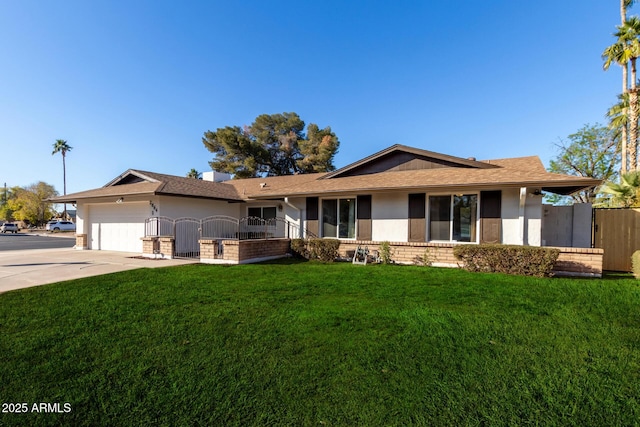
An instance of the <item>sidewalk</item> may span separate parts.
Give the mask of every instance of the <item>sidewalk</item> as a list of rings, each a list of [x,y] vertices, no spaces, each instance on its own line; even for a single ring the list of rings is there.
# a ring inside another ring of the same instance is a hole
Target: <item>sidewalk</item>
[[[154,260],[137,258],[141,254],[107,251],[77,250],[70,248],[63,249],[43,249],[0,252],[0,293],[12,290],[69,280],[140,268],[151,268],[164,267],[197,263],[197,260],[184,260],[180,259],[168,260]]]

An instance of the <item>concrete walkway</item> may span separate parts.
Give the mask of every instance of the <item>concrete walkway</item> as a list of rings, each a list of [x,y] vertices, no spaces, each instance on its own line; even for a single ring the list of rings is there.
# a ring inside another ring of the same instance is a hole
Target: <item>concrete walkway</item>
[[[197,263],[199,260],[153,260],[136,258],[141,254],[106,251],[78,250],[71,248],[64,249],[43,249],[0,252],[0,293],[12,290],[69,280],[140,268],[154,268]]]

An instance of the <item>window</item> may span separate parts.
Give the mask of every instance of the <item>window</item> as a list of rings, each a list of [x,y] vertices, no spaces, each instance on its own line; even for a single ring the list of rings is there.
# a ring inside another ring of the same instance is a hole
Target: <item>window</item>
[[[254,217],[261,218],[266,220],[276,218],[276,207],[248,207],[248,217]]]
[[[477,195],[473,194],[461,195],[429,196],[429,234],[430,240],[452,241],[465,242],[476,242],[477,204]]]
[[[322,230],[322,237],[355,238],[356,198],[350,199],[330,199],[322,200],[322,219],[323,223]]]

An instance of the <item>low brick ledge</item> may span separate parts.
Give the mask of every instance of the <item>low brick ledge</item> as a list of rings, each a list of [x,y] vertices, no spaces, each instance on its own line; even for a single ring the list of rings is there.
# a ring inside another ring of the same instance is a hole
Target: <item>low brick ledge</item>
[[[587,248],[553,247],[544,246],[543,248],[558,249],[560,253],[553,272],[559,276],[602,277],[602,270],[604,250],[600,248]],[[453,248],[464,243],[408,242],[388,242],[392,250],[396,249],[403,252],[394,257],[397,263],[412,264],[414,257],[422,255],[426,249],[435,249],[430,255],[434,258],[433,266],[444,267],[456,267],[460,264],[453,256]],[[381,241],[363,241],[359,240],[351,241],[341,241],[340,256],[346,256],[358,246],[368,247],[370,251],[379,249]]]

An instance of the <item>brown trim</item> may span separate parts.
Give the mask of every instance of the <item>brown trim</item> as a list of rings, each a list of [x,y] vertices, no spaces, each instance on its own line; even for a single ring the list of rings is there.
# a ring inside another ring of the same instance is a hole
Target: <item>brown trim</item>
[[[357,195],[356,207],[357,229],[357,234],[356,238],[359,240],[370,240],[372,237],[372,195]]]
[[[417,194],[408,194],[408,240],[411,242],[424,242],[426,238],[426,195],[422,192]]]
[[[480,194],[480,243],[501,243],[501,206],[502,192],[498,190],[496,191],[482,191]]]
[[[306,197],[306,218],[308,221],[315,220],[317,221],[319,218],[319,197]]]

